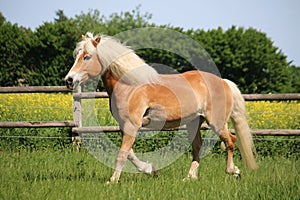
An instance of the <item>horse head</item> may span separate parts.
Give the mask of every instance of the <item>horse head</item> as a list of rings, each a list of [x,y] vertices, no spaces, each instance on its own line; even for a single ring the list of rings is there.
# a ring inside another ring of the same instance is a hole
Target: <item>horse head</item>
[[[100,42],[101,38],[102,37],[98,36],[93,37],[92,34],[88,33],[87,32],[86,36],[82,35],[82,41],[78,43],[76,48],[74,51],[74,55],[75,61],[72,67],[68,73],[65,77],[65,82],[67,87],[71,89],[75,88],[82,84],[83,84],[89,80],[90,78],[95,77],[101,73],[102,71],[102,66],[99,60],[97,53],[97,47]]]

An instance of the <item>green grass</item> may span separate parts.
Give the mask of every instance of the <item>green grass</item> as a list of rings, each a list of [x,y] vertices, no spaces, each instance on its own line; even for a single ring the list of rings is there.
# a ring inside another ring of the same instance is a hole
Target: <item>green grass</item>
[[[0,164],[0,199],[273,199],[299,199],[300,195],[299,191],[300,187],[300,160],[296,158],[282,158],[278,157],[268,158],[261,158],[258,160],[260,167],[257,171],[248,171],[243,168],[240,160],[236,156],[236,164],[242,169],[242,180],[237,180],[230,176],[225,174],[225,159],[224,155],[211,154],[203,159],[199,169],[200,176],[199,180],[186,182],[182,181],[188,171],[191,159],[189,154],[185,154],[173,164],[159,171],[159,175],[157,178],[144,174],[122,173],[119,185],[105,185],[106,182],[112,174],[113,169],[107,167],[91,156],[88,152],[83,149],[79,152],[77,152],[71,148],[66,148],[62,150],[39,150],[30,152],[25,150],[15,151],[10,151],[4,150],[0,152],[1,161]]]

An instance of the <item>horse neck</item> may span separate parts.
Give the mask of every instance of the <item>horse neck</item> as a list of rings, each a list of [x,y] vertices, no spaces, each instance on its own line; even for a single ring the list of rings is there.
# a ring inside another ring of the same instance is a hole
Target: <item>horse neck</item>
[[[110,70],[106,70],[101,77],[104,84],[104,86],[109,96],[111,96],[113,92],[113,90],[115,87],[118,81],[118,79],[114,77],[114,76]]]

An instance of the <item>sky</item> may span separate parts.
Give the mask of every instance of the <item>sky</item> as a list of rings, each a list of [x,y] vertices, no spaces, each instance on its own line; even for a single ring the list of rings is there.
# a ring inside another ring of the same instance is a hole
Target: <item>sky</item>
[[[300,66],[300,0],[294,0],[205,0],[143,0],[84,0],[86,1],[73,0],[0,0],[0,9],[6,20],[19,25],[30,28],[33,30],[45,22],[52,22],[56,16],[55,12],[60,9],[69,17],[81,14],[81,12],[86,13],[91,9],[98,9],[102,15],[107,17],[113,13],[119,13],[123,11],[129,11],[133,10],[139,5],[142,14],[147,12],[153,15],[150,21],[158,25],[164,25],[168,24],[186,29],[202,29],[206,30],[221,27],[225,30],[229,28],[233,25],[246,28],[251,27],[263,32],[274,42],[274,45],[280,49],[294,65]]]

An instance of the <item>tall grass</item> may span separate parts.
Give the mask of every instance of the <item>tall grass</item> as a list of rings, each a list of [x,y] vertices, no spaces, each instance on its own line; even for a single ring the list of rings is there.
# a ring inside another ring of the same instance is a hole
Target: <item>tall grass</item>
[[[242,177],[240,181],[230,176],[225,174],[225,162],[224,155],[211,155],[204,158],[201,163],[199,172],[201,177],[196,181],[182,182],[188,171],[191,158],[190,154],[185,154],[173,164],[159,171],[158,177],[153,177],[148,175],[142,174],[123,173],[119,184],[115,185],[106,185],[105,183],[109,178],[113,170],[100,163],[84,150],[80,152],[73,151],[72,148],[67,148],[61,151],[43,150],[30,152],[26,151],[0,151],[1,160],[0,165],[0,199],[273,199],[300,199],[299,189],[300,183],[300,163],[299,159],[274,158],[261,158],[259,161],[260,168],[256,171],[248,171],[242,167]],[[242,166],[241,161],[236,158],[236,165]]]

